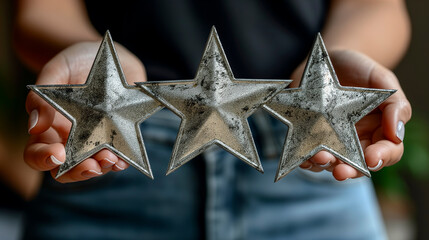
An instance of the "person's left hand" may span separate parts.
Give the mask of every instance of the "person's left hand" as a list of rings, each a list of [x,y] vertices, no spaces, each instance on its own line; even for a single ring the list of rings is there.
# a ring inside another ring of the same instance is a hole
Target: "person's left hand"
[[[411,117],[411,107],[400,85],[398,80],[392,71],[382,66],[367,56],[355,51],[347,50],[331,50],[329,54],[340,83],[343,86],[352,86],[368,88],[389,89],[397,89],[397,92],[391,96],[376,109],[366,116],[361,119],[356,125],[357,132],[364,152],[365,160],[369,170],[376,171],[396,163],[401,159],[404,149],[403,143],[405,123],[409,121]],[[364,176],[359,171],[337,159],[333,155],[326,151],[321,151],[305,162],[300,165],[301,168],[317,172],[324,170],[331,171],[334,177],[339,181]],[[301,64],[292,75],[293,81],[289,87],[298,87],[301,76],[304,69],[304,64]]]

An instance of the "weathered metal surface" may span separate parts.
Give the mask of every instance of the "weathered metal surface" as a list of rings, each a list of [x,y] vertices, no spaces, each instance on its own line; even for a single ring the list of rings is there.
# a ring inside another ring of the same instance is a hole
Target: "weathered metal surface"
[[[279,164],[276,180],[277,181],[321,150],[326,150],[342,161],[352,166],[367,176],[370,176],[356,130],[355,123],[378,106],[396,91],[394,90],[386,90],[351,87],[344,87],[340,85],[321,37],[319,33],[316,40],[303,75],[300,87],[287,89],[276,96],[263,107],[270,113],[289,126],[289,130],[284,145],[284,149]]]
[[[289,84],[291,80],[257,80],[235,79],[229,65],[215,29],[213,27],[195,78],[191,80],[146,83],[138,84],[143,90],[152,95],[179,116],[182,120],[167,173],[167,175],[201,153],[213,144],[217,144],[259,171],[263,171],[247,120],[250,115]]]
[[[138,125],[151,115],[162,108],[160,103],[141,91],[138,87],[128,85],[123,74],[110,34],[107,32],[102,42],[89,75],[85,84],[79,85],[32,85],[28,87],[36,93],[72,122],[71,130],[65,148],[66,160],[60,167],[56,177],[59,177],[86,159],[105,148],[110,150],[118,156],[148,176],[153,178],[140,130]]]

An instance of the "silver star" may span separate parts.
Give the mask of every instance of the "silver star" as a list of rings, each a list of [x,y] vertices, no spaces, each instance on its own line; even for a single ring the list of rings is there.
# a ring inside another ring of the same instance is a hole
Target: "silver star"
[[[340,86],[322,39],[319,33],[306,66],[301,83],[299,88],[293,88],[285,90],[279,94],[263,107],[268,111],[290,127],[286,138],[283,153],[279,165],[275,182],[277,181],[321,150],[326,150],[344,162],[352,166],[367,176],[370,176],[356,130],[355,123],[375,108],[396,91]]]
[[[235,79],[229,65],[216,31],[213,27],[195,78],[191,80],[160,82],[145,85],[137,84],[160,101],[168,108],[182,118],[181,124],[167,172],[169,174],[187,162],[201,153],[211,145],[216,144],[220,146],[259,171],[263,171],[247,120],[250,115],[289,84],[291,80],[255,80]]]
[[[75,85],[33,85],[28,87],[49,103],[72,122],[71,130],[65,147],[66,159],[59,169],[56,179],[86,159],[104,148],[108,149],[127,162],[151,178],[153,178],[150,166],[139,127],[140,123],[162,108],[160,103],[144,93],[137,87],[128,85],[123,74],[110,34],[107,32],[101,44],[88,77],[85,84]]]

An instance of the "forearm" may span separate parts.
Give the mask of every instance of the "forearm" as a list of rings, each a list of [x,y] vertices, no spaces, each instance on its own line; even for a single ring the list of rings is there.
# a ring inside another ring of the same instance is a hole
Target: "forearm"
[[[14,30],[14,40],[16,51],[21,60],[31,68],[37,72],[54,56],[60,51],[73,44],[80,41],[89,41],[102,39],[91,24],[86,13],[85,7],[81,1],[73,0],[21,0],[17,5],[17,9]]]
[[[389,68],[393,68],[399,61],[405,52],[409,42],[410,34],[410,25],[404,2],[400,0],[333,0],[327,21],[322,33],[323,37],[328,49],[352,49],[363,53],[369,56],[381,64]]]

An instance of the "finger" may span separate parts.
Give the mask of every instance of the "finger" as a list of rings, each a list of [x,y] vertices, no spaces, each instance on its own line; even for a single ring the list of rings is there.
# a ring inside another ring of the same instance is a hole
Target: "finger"
[[[107,172],[111,170],[115,172],[121,171],[127,169],[129,166],[129,164],[123,160],[119,158],[113,153],[106,149],[104,149],[99,152],[92,157],[97,160],[102,169],[103,172]]]
[[[367,115],[357,122],[355,126],[360,140],[367,139],[372,139],[372,137],[375,130],[381,126],[382,117],[380,111],[376,111],[373,113],[371,113]]]
[[[305,161],[309,163],[305,164],[301,164],[301,168],[307,170],[314,172],[320,172],[326,169],[321,168],[319,165],[313,163],[309,160]]]
[[[382,119],[384,128],[384,133],[387,138],[395,143],[399,143],[403,141],[405,131],[404,126],[410,119],[412,112],[411,106],[401,88],[398,80],[394,74],[389,70],[379,65],[373,69],[371,73],[371,86],[378,88],[384,88],[397,89],[398,91],[391,96],[384,102],[379,106],[383,113]]]
[[[301,168],[305,170],[311,170],[313,166],[313,163],[310,161],[308,160],[304,162],[300,165],[300,169]]]
[[[333,175],[335,179],[339,181],[343,181],[348,179],[361,177],[364,175],[354,168],[344,163],[343,163],[336,165],[332,172]]]
[[[360,141],[362,148],[362,149],[366,149],[368,146],[372,144],[372,141],[369,139],[364,139],[360,140]]]
[[[408,122],[411,117],[411,109],[410,105],[408,101],[402,99],[395,102],[388,102],[383,110],[383,115],[382,119],[384,128],[383,127],[383,132],[387,139],[388,139],[395,143],[399,143],[403,141],[405,134],[405,123]]]
[[[388,140],[381,140],[369,146],[365,150],[365,156],[368,167],[371,171],[377,171],[381,169],[385,166],[390,166],[396,163],[401,159],[403,152],[404,148],[402,143],[396,144]]]
[[[55,109],[52,107],[39,96],[33,92],[29,92],[26,102],[26,110],[29,115],[28,128],[28,132],[31,134],[36,134],[41,133],[47,130],[51,125],[54,119],[55,115]]]
[[[314,172],[319,172],[324,170],[331,171],[338,160],[330,153],[326,151],[320,151],[308,160],[301,164],[300,167],[303,169],[310,170]]]
[[[326,151],[321,151],[316,154],[310,159],[314,164],[315,165],[321,169],[328,169],[332,164],[336,162],[336,160],[335,156],[330,153]]]
[[[106,149],[103,149],[94,155],[93,158],[98,161],[100,166],[103,170],[103,171],[107,170],[111,170],[114,165],[118,162],[119,158],[114,154],[110,151]]]
[[[64,146],[65,141],[63,141],[63,139],[56,130],[52,127],[40,134],[32,135],[30,137],[27,144],[28,146],[32,144],[39,143],[51,144],[56,143],[63,143]]]
[[[112,171],[116,172],[125,170],[126,169],[129,167],[129,164],[123,160],[121,159],[119,159],[117,163],[112,167]]]
[[[24,159],[27,164],[31,167],[37,170],[42,171],[51,170],[57,167],[62,164],[65,160],[65,150],[63,144],[59,143],[48,144],[42,143],[29,144],[24,151]]]
[[[91,178],[103,175],[100,165],[99,166],[98,161],[92,158],[88,158],[57,179],[56,180],[62,183],[75,182],[80,181],[87,180]],[[51,174],[54,179],[58,171],[58,168],[51,171]]]
[[[61,140],[60,141],[65,143],[67,141],[70,131],[72,125],[71,121],[61,114],[57,112],[55,116],[54,120],[52,124],[52,129],[54,130]]]

